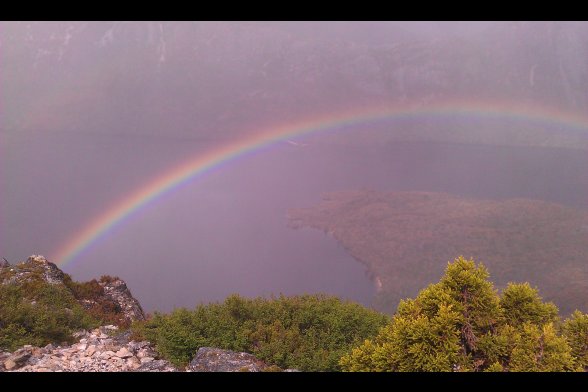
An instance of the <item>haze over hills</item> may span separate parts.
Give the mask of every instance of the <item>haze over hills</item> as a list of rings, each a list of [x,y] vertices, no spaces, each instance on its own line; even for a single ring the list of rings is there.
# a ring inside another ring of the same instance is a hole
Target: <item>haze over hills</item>
[[[501,289],[510,281],[520,282],[527,281],[540,288],[540,293],[545,300],[554,302],[565,315],[577,310],[588,310],[588,212],[542,201],[522,199],[498,200],[484,200],[463,198],[441,193],[419,192],[381,192],[365,190],[327,193],[319,204],[308,208],[292,209],[289,213],[291,226],[295,228],[310,227],[329,233],[357,259],[365,265],[378,287],[378,309],[390,311],[395,308],[400,299],[414,297],[420,288],[437,280],[442,274],[447,262],[460,255],[474,258],[485,264],[491,272],[491,280]]]
[[[582,65],[588,55],[588,26],[583,23],[532,22],[456,23],[328,22],[285,23],[269,22],[49,22],[5,23],[0,43],[2,50],[0,83],[10,99],[4,99],[1,128],[5,131],[22,129],[146,135],[200,139],[224,139],[255,130],[262,124],[285,123],[317,113],[334,112],[383,102],[425,104],[461,97],[478,100],[511,100],[523,103],[537,103],[579,112],[588,110],[588,70]]]

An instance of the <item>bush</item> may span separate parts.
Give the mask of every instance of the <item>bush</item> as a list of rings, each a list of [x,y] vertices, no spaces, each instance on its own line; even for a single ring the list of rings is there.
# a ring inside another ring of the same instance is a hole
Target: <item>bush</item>
[[[35,281],[20,286],[14,285],[0,285],[0,348],[12,351],[25,344],[41,346],[51,343],[73,342],[72,332],[82,329],[87,329],[97,326],[98,322],[84,311],[72,295],[64,286],[56,285]]]
[[[306,371],[331,371],[340,369],[338,362],[342,354],[365,339],[373,336],[390,320],[387,316],[350,302],[344,302],[335,297],[324,295],[282,296],[270,299],[258,298],[248,299],[232,294],[224,302],[198,306],[194,310],[178,309],[166,315],[156,313],[149,321],[136,323],[132,326],[134,337],[143,337],[155,343],[159,352],[169,360],[179,366],[187,365],[200,347],[208,346],[251,353],[269,364],[284,368],[295,368]]]

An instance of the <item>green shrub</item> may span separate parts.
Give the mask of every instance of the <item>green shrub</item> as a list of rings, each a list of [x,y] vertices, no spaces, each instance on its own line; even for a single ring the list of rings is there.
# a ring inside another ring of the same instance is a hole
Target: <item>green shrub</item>
[[[269,364],[284,368],[295,368],[306,371],[328,371],[339,370],[339,358],[353,346],[374,335],[388,322],[389,317],[352,302],[345,302],[335,297],[318,294],[267,299],[261,298],[248,299],[232,294],[224,302],[197,306],[194,310],[178,309],[166,315],[157,313],[148,321],[134,324],[132,328],[134,336],[143,337],[155,343],[159,352],[178,366],[186,365],[200,347],[208,346],[251,353]]]
[[[13,350],[25,344],[40,346],[50,343],[73,342],[72,333],[78,330],[91,328],[97,326],[98,322],[87,313],[78,303],[66,287],[59,285],[53,285],[39,281],[35,281],[20,285],[0,285],[0,348],[9,350]]]
[[[571,347],[573,356],[577,359],[577,364],[582,367],[586,371],[588,371],[588,315],[577,310],[576,310],[569,319],[565,320],[563,324],[563,333]]]
[[[563,324],[564,336],[559,335],[555,326],[559,321],[557,307],[551,303],[543,303],[537,291],[528,284],[509,284],[500,297],[488,279],[489,275],[483,265],[476,265],[474,261],[460,257],[448,264],[445,274],[438,283],[429,286],[421,291],[415,299],[401,302],[391,322],[374,338],[353,349],[341,358],[340,364],[345,371],[558,371],[575,371],[586,365],[588,341],[588,318],[579,312]]]

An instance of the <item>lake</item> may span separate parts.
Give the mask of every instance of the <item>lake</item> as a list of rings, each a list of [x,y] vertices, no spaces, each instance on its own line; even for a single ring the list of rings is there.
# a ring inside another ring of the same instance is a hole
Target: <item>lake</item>
[[[317,139],[303,147],[283,142],[227,165],[169,194],[131,218],[124,221],[65,268],[75,279],[84,280],[107,274],[121,276],[147,311],[167,311],[180,306],[191,307],[198,303],[221,300],[233,292],[248,296],[325,292],[370,305],[376,289],[364,270],[334,239],[317,230],[294,230],[287,227],[288,208],[310,206],[319,201],[323,192],[362,188],[384,190],[445,192],[476,198],[530,198],[546,200],[584,208],[588,208],[588,154],[583,151],[560,149],[431,143],[391,143],[367,146],[327,144]],[[207,143],[124,138],[110,139],[105,136],[88,141],[69,137],[35,140],[11,145],[11,154],[21,154],[25,161],[4,177],[5,195],[2,214],[10,225],[4,229],[4,250],[11,244],[9,257],[23,259],[32,253],[49,254],[111,204],[163,171],[210,147]]]

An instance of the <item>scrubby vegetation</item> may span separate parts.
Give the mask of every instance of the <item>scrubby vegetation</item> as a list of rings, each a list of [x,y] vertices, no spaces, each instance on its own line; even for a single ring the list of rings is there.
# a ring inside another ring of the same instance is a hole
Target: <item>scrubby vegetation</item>
[[[73,343],[72,332],[108,324],[114,324],[124,328],[130,325],[119,306],[116,302],[104,295],[104,288],[95,280],[84,282],[76,282],[68,275],[56,268],[31,260],[0,269],[0,349],[13,350],[24,345],[44,346],[49,343]],[[117,278],[103,276],[100,282],[109,282]]]
[[[104,289],[95,278],[86,282],[79,282],[73,281],[69,275],[65,274],[64,283],[78,301],[84,304],[84,307],[91,316],[99,321],[102,325],[109,324],[113,324],[123,328],[128,328],[131,324],[124,316],[120,307],[116,302],[104,295]],[[109,283],[119,278],[104,275],[100,279],[100,283]]]
[[[49,343],[73,342],[72,333],[81,329],[88,329],[98,326],[99,322],[85,311],[76,300],[70,291],[62,285],[53,285],[40,280],[36,280],[20,285],[0,285],[0,349],[12,350],[27,344],[38,346],[43,346]]]
[[[401,301],[391,323],[382,329],[375,338],[367,340],[342,358],[340,364],[344,371],[569,371],[584,370],[587,364],[588,342],[588,315],[577,312],[562,324],[559,319],[557,307],[551,303],[544,303],[536,290],[527,283],[521,284],[512,283],[499,295],[489,280],[489,274],[482,264],[476,265],[474,261],[460,257],[446,267],[445,274],[438,283],[430,285],[419,293],[415,299]]]
[[[157,313],[147,322],[134,323],[135,338],[145,338],[155,343],[159,352],[178,365],[186,365],[193,357],[198,349],[206,346],[248,352],[270,364],[285,368],[295,368],[307,371],[334,371],[340,369],[339,361],[340,357],[365,339],[373,336],[389,321],[389,317],[352,302],[345,302],[335,297],[323,295],[282,296],[270,299],[259,298],[249,299],[233,294],[223,302],[197,306],[194,310],[178,309],[168,314]]]

